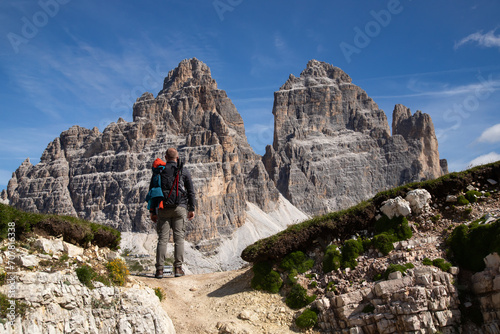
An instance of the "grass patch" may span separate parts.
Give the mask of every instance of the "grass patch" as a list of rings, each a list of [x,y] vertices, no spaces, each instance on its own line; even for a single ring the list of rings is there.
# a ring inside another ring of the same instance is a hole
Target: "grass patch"
[[[400,196],[405,197],[408,191],[416,189],[426,189],[434,199],[444,201],[449,194],[458,194],[475,180],[484,184],[488,178],[497,179],[500,174],[500,161],[491,164],[475,167],[466,171],[451,173],[434,180],[411,183],[379,193],[372,198],[348,209],[319,216],[291,226],[281,232],[250,245],[242,252],[241,256],[245,261],[253,263],[266,260],[278,262],[288,254],[297,250],[309,248],[315,240],[324,240],[327,245],[334,238],[346,239],[360,230],[370,230],[375,223],[375,216],[383,201]],[[403,227],[403,236],[407,233]]]
[[[118,249],[121,236],[119,231],[108,226],[93,223],[76,217],[24,212],[8,205],[0,204],[0,240],[6,239],[9,226],[9,223],[15,223],[15,234],[17,240],[21,240],[31,232],[36,231],[41,231],[53,236],[63,235],[64,241],[82,246],[86,245],[89,242],[100,247],[108,247],[114,250]]]

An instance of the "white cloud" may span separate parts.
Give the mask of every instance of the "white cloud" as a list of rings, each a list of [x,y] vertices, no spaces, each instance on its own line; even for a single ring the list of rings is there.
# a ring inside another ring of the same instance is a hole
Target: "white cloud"
[[[495,35],[496,28],[484,34],[480,31],[469,35],[464,38],[455,44],[454,48],[456,49],[465,44],[471,42],[477,42],[478,46],[489,47],[495,47],[500,48],[500,36]]]
[[[488,143],[493,143],[500,142],[500,124],[497,124],[485,130],[481,135],[478,140],[479,142]]]
[[[490,163],[495,162],[500,160],[500,154],[499,154],[495,152],[490,152],[490,153],[480,156],[476,158],[470,162],[468,168],[475,166],[477,166]]]

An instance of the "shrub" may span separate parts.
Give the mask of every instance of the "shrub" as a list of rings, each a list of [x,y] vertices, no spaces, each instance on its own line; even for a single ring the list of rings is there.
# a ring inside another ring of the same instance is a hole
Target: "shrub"
[[[253,268],[254,276],[251,281],[251,285],[253,289],[266,291],[272,293],[278,293],[283,283],[282,279],[278,273],[272,269],[272,263],[265,261],[254,264]]]
[[[431,260],[428,258],[424,258],[422,262],[422,264],[426,265],[427,266],[431,266],[433,264],[432,260]]]
[[[331,245],[327,247],[323,261],[323,272],[326,273],[339,269],[341,265],[342,256],[336,245]]]
[[[117,285],[122,286],[124,285],[126,281],[129,274],[129,271],[127,267],[125,262],[121,259],[116,259],[111,261],[106,264],[106,267],[109,273],[109,277],[112,282]]]
[[[318,285],[317,281],[313,281],[308,285],[312,288],[316,288]]]
[[[345,268],[349,267],[353,269],[358,265],[356,260],[359,255],[363,252],[363,245],[361,240],[350,239],[345,242],[342,248],[342,261],[341,266]]]
[[[4,293],[0,293],[0,322],[2,318],[3,319],[7,318],[7,316],[10,312],[8,307],[12,307],[8,297]],[[25,315],[28,308],[28,304],[25,303],[18,300],[15,300],[14,304],[15,306],[15,315],[17,316],[21,316],[21,317]]]
[[[474,271],[482,271],[485,266],[483,258],[492,252],[496,252],[500,254],[500,219],[490,224],[482,225],[472,224],[469,226],[462,224],[455,228],[446,242],[450,247],[453,256],[453,260],[460,266],[466,269]]]
[[[154,289],[155,294],[159,299],[161,301],[164,299],[165,295],[164,290],[162,288],[158,287],[157,287],[155,288]]]
[[[297,283],[297,281],[298,271],[296,269],[292,269],[288,275],[287,277],[288,279],[288,284],[292,284]]]
[[[82,284],[83,284],[89,288],[92,289],[94,288],[92,281],[96,278],[97,274],[95,272],[93,268],[87,265],[81,265],[83,266],[79,267],[75,270],[78,278]]]
[[[0,286],[4,285],[6,282],[7,273],[6,272],[2,272],[1,274],[0,272]]]
[[[298,273],[303,273],[311,269],[314,265],[314,260],[307,258],[305,254],[301,251],[296,251],[287,255],[282,261],[280,265],[281,268],[287,271],[294,269],[296,269]]]
[[[336,291],[336,287],[334,283],[334,281],[333,283],[332,281],[328,283],[326,290],[329,291],[335,292]]]
[[[390,273],[398,271],[405,275],[408,268],[407,269],[406,265],[394,264],[390,264],[389,266],[384,273],[383,276],[387,280]]]
[[[292,287],[285,300],[285,302],[290,308],[295,309],[299,309],[309,304],[315,300],[317,296],[316,295],[308,296],[307,294],[307,290],[298,284],[293,284]]]
[[[304,329],[310,328],[314,327],[317,323],[318,319],[316,312],[315,312],[310,309],[306,309],[301,315],[296,318],[295,323],[299,328]]]
[[[408,269],[412,269],[416,267],[411,263],[406,263],[404,266]]]
[[[394,235],[397,239],[394,241],[402,240],[406,240],[412,237],[411,229],[406,218],[402,216],[394,217],[390,220],[385,214],[380,219],[376,221],[375,226],[376,235],[377,234],[385,232],[390,235]]]
[[[457,204],[461,206],[464,206],[470,203],[466,198],[464,195],[460,195],[457,199]]]
[[[446,272],[450,269],[452,265],[448,262],[441,258],[437,258],[432,261],[432,264],[436,267],[437,267],[443,271]]]
[[[465,197],[470,203],[474,203],[477,202],[477,199],[482,196],[482,193],[478,191],[475,190],[471,190],[466,192]]]
[[[373,246],[385,255],[388,255],[394,248],[393,243],[396,239],[391,235],[389,234],[384,232],[377,235],[373,238]]]

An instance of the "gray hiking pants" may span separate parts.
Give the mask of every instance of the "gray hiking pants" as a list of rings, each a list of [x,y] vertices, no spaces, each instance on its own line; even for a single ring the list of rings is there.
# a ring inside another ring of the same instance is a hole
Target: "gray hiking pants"
[[[157,227],[158,239],[156,259],[156,269],[163,269],[169,237],[170,228],[173,230],[174,248],[174,267],[182,267],[184,256],[184,247],[185,225],[187,214],[187,209],[183,207],[179,206],[175,208],[167,208],[158,210],[158,216]]]

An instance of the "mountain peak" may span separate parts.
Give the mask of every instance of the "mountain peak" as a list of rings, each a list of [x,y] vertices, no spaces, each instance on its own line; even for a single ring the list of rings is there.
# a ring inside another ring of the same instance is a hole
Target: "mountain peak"
[[[196,86],[207,86],[211,89],[217,89],[216,81],[211,76],[210,68],[204,63],[196,58],[182,60],[177,67],[169,72],[167,77],[164,80],[163,89],[160,93],[160,95],[166,95],[177,91],[185,87]]]
[[[308,62],[306,68],[301,73],[299,79],[291,74],[287,82],[279,89],[281,90],[302,89],[308,87],[320,86],[322,85],[329,86],[338,85],[342,83],[351,83],[351,78],[341,69],[330,64],[313,59]]]

